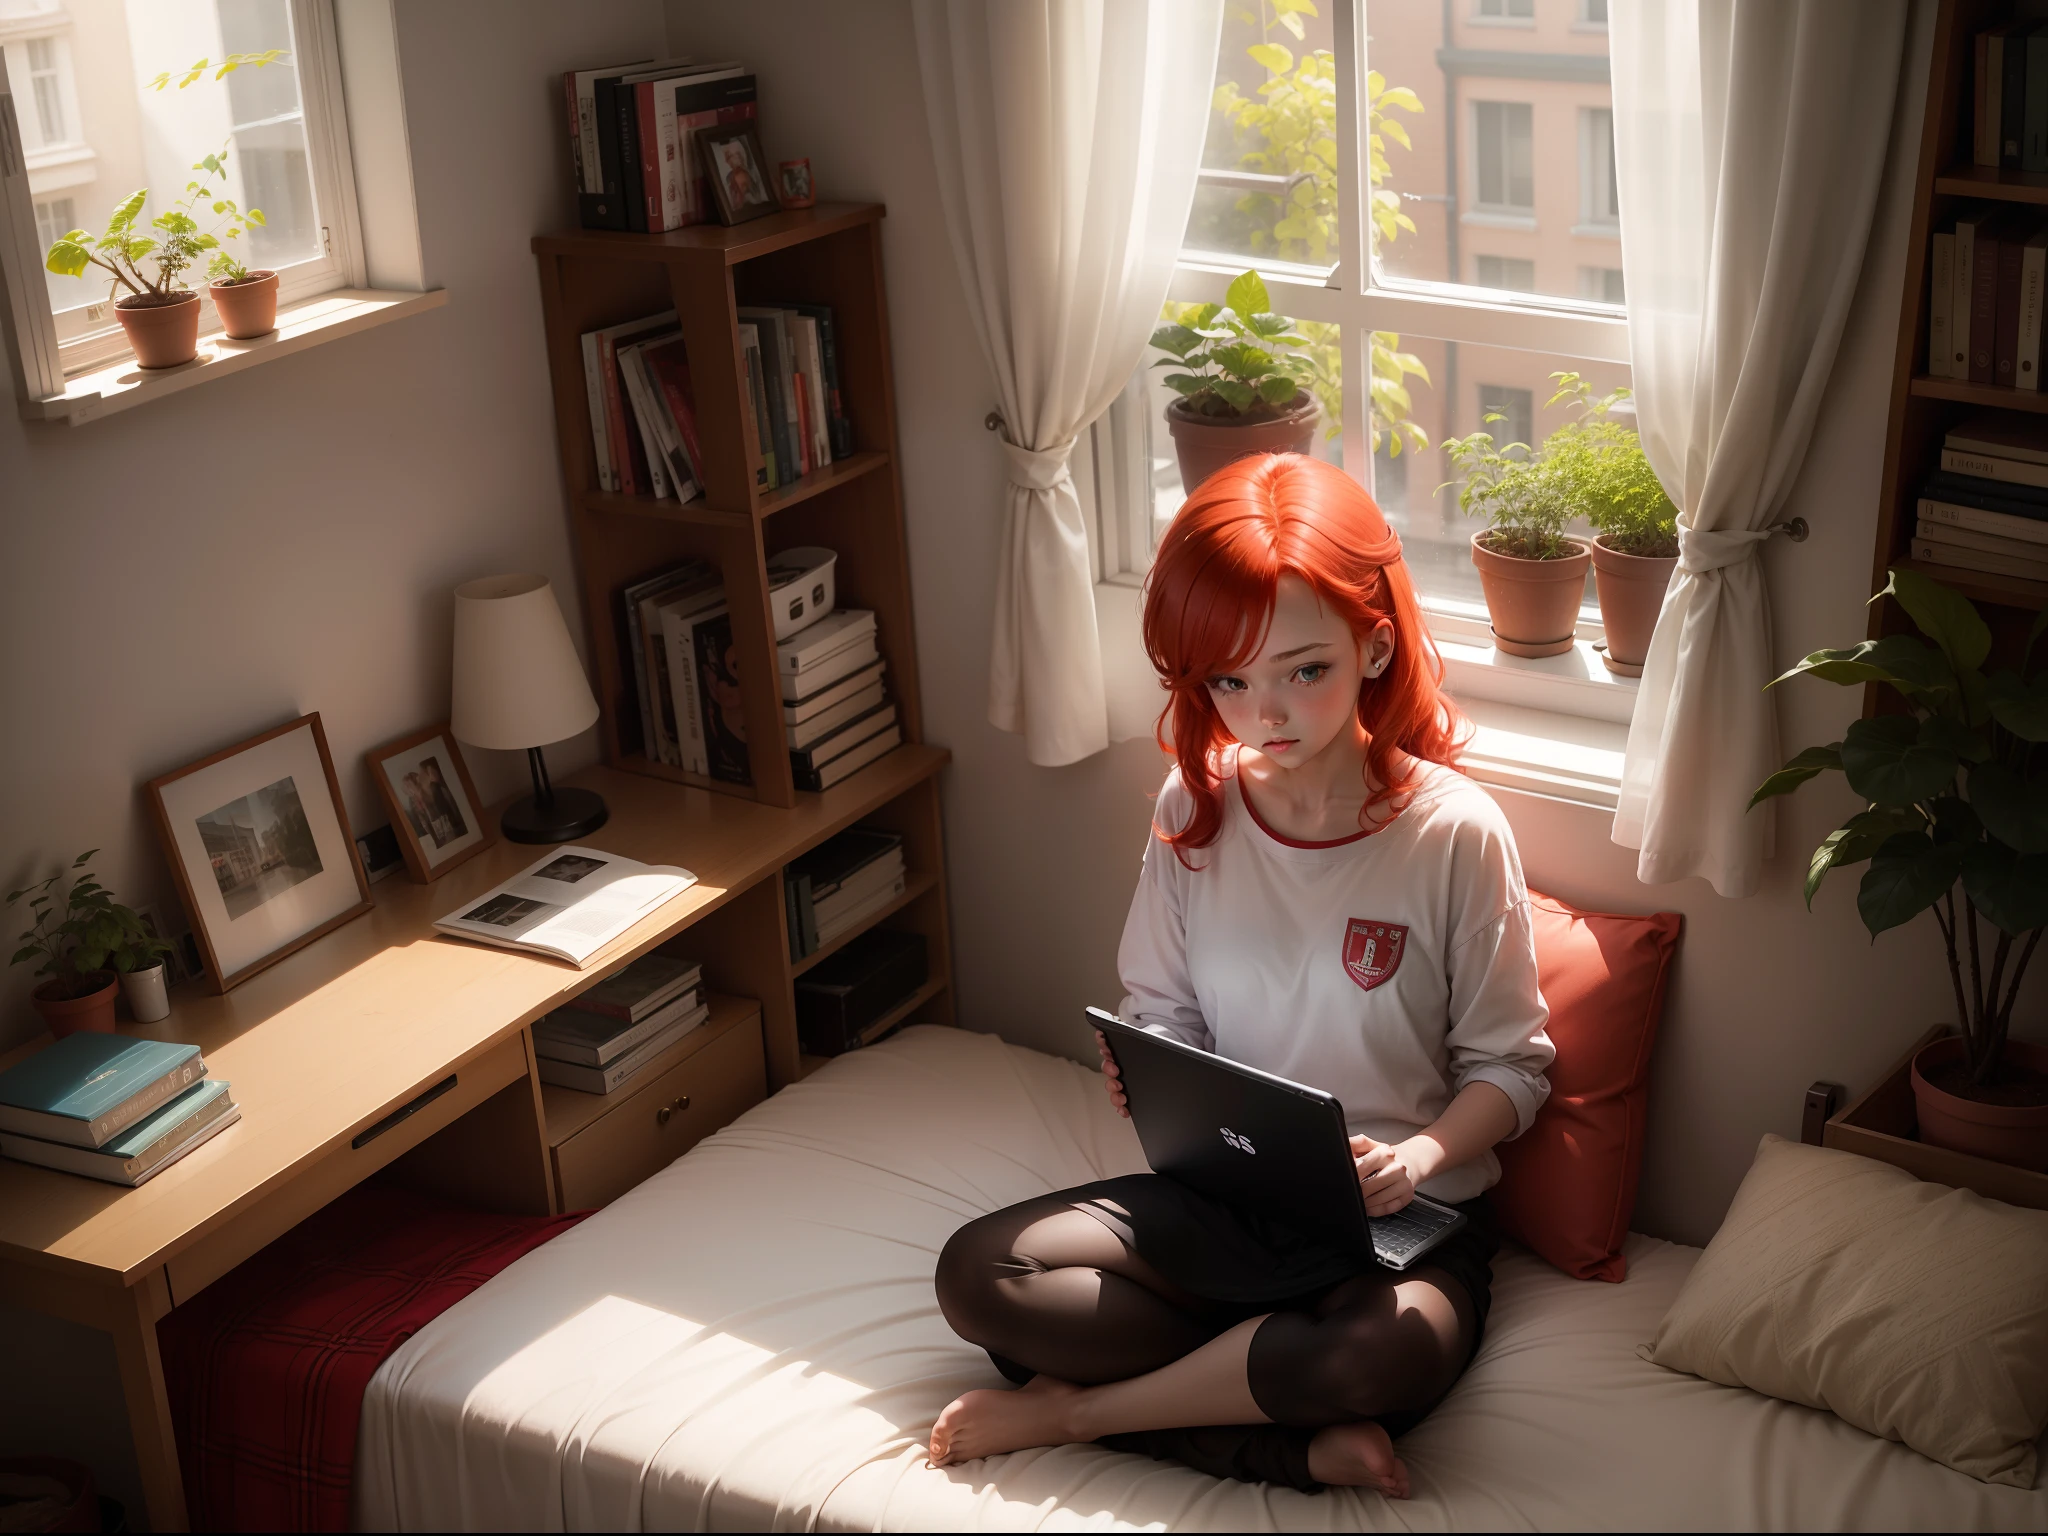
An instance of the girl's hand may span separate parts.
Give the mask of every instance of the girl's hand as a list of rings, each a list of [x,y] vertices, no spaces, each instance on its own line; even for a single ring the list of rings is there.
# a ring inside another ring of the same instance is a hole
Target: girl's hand
[[[1119,1069],[1107,1043],[1106,1037],[1098,1030],[1095,1035],[1103,1065],[1103,1070],[1107,1091],[1120,1116],[1130,1118],[1127,1097],[1120,1079]]]
[[[1362,1135],[1350,1137],[1350,1148],[1355,1161],[1367,1216],[1372,1217],[1392,1216],[1415,1198],[1417,1179],[1406,1144],[1384,1144]]]

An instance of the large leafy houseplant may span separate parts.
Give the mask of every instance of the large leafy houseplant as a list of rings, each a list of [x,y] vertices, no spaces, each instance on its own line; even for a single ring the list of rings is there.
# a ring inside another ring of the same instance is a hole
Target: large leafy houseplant
[[[8,894],[5,905],[11,910],[25,901],[30,925],[19,934],[11,964],[36,963],[35,976],[48,978],[41,988],[48,997],[70,1000],[105,988],[110,965],[127,971],[169,952],[171,947],[154,937],[135,910],[119,904],[86,867],[99,850],[93,849],[79,855],[67,870]],[[61,903],[56,889],[68,873],[74,878]]]
[[[1176,368],[1162,381],[1181,396],[1188,410],[1204,417],[1264,421],[1296,406],[1303,379],[1314,369],[1303,350],[1306,340],[1290,318],[1271,312],[1267,285],[1255,271],[1245,271],[1231,282],[1224,305],[1206,304],[1195,307],[1185,321],[1160,325],[1151,336],[1151,346],[1168,354],[1153,366]]]
[[[1851,723],[1840,742],[1806,748],[1758,787],[1750,806],[1794,790],[1820,773],[1840,771],[1865,805],[1813,851],[1805,883],[1807,905],[1832,869],[1868,862],[1857,895],[1858,914],[1873,937],[1931,911],[1941,932],[1970,1083],[1982,1088],[1998,1080],[2020,984],[2048,922],[2048,757],[2037,750],[2048,738],[2048,669],[2034,665],[2034,648],[2048,626],[2048,612],[2034,621],[2016,667],[1987,670],[1992,633],[1967,598],[1911,569],[1894,569],[1883,594],[1897,600],[1919,631],[1812,653],[1772,684],[1807,675],[1844,686],[1878,685],[1902,708]]]

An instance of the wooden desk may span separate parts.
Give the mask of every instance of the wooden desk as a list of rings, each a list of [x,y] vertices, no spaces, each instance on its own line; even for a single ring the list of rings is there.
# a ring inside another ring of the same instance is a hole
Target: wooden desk
[[[612,817],[586,844],[697,873],[698,883],[641,922],[584,968],[434,935],[431,923],[538,858],[543,849],[503,842],[427,887],[394,878],[375,886],[376,908],[221,997],[181,987],[169,1018],[124,1032],[200,1045],[213,1076],[230,1081],[243,1120],[139,1189],[129,1190],[13,1161],[0,1161],[0,1299],[111,1333],[153,1529],[185,1530],[187,1515],[156,1340],[157,1319],[335,1197],[418,1148],[425,1180],[500,1210],[555,1210],[549,1150],[586,1127],[589,1095],[568,1096],[553,1135],[535,1073],[528,1025],[619,966],[687,927],[701,924],[707,988],[759,1002],[771,1089],[800,1075],[779,868],[791,858],[862,817],[932,819],[932,838],[906,835],[910,861],[937,857],[935,776],[949,758],[941,748],[903,747],[834,789],[785,810],[601,767],[571,780],[605,795]],[[430,1138],[461,1119],[493,1138],[488,1155],[433,1159]],[[933,894],[939,928],[928,997],[949,1020],[941,886]],[[358,1148],[352,1141],[453,1074],[457,1084]],[[9,1066],[46,1040],[0,1058]]]

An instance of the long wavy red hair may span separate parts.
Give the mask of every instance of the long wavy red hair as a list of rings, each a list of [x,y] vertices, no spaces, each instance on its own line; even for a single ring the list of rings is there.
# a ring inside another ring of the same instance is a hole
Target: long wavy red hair
[[[1213,844],[1223,820],[1222,765],[1230,737],[1210,697],[1209,682],[1252,661],[1266,635],[1282,574],[1299,576],[1364,639],[1384,620],[1392,624],[1396,643],[1386,671],[1361,685],[1356,714],[1367,735],[1366,771],[1373,790],[1360,819],[1401,800],[1415,786],[1416,774],[1397,754],[1455,767],[1472,727],[1442,690],[1443,662],[1423,622],[1397,538],[1368,492],[1339,468],[1304,454],[1267,454],[1240,458],[1211,476],[1189,497],[1162,538],[1146,586],[1143,631],[1147,652],[1170,696],[1158,723],[1158,744],[1176,757],[1195,812],[1182,829],[1161,835],[1185,864],[1188,851]]]

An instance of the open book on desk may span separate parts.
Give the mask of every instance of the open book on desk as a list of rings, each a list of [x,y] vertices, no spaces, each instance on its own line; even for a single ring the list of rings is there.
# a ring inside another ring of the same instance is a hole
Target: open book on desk
[[[672,866],[650,866],[628,858],[578,846],[562,846],[537,863],[435,923],[435,929],[447,934],[562,959],[582,968],[597,953],[652,910],[697,882],[694,873]]]

